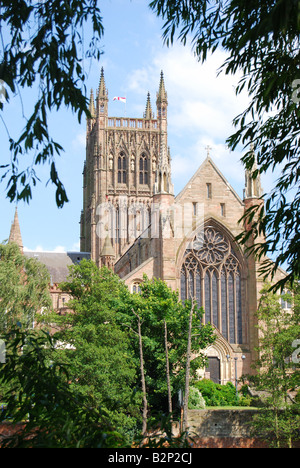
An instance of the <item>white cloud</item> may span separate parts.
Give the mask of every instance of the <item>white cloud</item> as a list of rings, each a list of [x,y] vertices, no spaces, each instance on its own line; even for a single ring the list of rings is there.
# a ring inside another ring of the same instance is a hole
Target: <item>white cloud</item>
[[[64,253],[66,252],[66,248],[63,246],[56,246],[53,251],[53,252],[58,253]]]
[[[80,250],[80,242],[75,242],[72,247],[71,250],[73,252],[79,252]]]
[[[80,148],[85,148],[86,144],[86,133],[83,129],[81,132],[79,132],[73,140],[72,142],[72,146],[77,149]]]
[[[50,250],[44,249],[44,247],[40,245],[37,245],[34,249],[30,249],[26,247],[24,247],[24,252],[44,252],[61,253],[65,253],[66,251],[65,247],[60,245],[56,246],[53,250]]]

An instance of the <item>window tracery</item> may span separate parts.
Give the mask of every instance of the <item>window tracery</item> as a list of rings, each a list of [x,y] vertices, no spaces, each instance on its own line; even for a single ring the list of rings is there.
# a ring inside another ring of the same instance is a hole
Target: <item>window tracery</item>
[[[181,295],[181,299],[184,301],[192,297],[196,299],[199,307],[203,307],[205,311],[204,319],[206,323],[210,322],[219,329],[223,336],[231,343],[241,344],[243,342],[242,291],[241,266],[239,261],[233,250],[230,240],[213,226],[208,226],[196,234],[185,253],[181,271],[181,283],[180,287]]]
[[[121,152],[118,158],[118,183],[121,183],[126,184],[127,180],[127,168],[126,157],[124,153],[125,152]]]
[[[148,183],[148,161],[147,156],[143,153],[140,158],[139,163],[139,183],[142,185],[147,185]]]

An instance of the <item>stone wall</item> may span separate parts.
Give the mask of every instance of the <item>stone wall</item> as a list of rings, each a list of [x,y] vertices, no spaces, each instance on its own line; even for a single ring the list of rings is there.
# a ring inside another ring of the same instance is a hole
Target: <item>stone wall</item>
[[[188,410],[188,426],[191,432],[195,433],[196,436],[201,437],[210,437],[239,438],[250,437],[250,424],[254,414],[257,410],[244,408],[246,409],[220,409],[198,410]]]
[[[269,448],[264,440],[251,437],[250,428],[250,423],[256,410],[249,409],[245,408],[240,410],[228,409],[188,410],[188,425],[193,441],[193,448]]]

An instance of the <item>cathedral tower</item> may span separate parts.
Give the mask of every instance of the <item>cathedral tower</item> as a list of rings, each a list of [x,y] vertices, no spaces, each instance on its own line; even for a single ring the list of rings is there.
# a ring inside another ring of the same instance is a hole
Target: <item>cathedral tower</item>
[[[87,121],[86,159],[83,172],[83,208],[81,216],[81,251],[91,253],[91,257],[99,266],[107,261],[107,257],[102,259],[102,252],[107,250],[108,243],[112,247],[116,261],[151,223],[151,206],[154,194],[163,193],[173,194],[173,186],[171,181],[170,154],[168,147],[167,130],[167,109],[168,105],[163,73],[161,73],[156,103],[157,107],[157,115],[155,119],[152,109],[150,95],[147,94],[146,107],[143,117],[109,117],[108,112],[108,90],[106,86],[103,67],[96,96],[91,91],[90,110],[91,117]]]

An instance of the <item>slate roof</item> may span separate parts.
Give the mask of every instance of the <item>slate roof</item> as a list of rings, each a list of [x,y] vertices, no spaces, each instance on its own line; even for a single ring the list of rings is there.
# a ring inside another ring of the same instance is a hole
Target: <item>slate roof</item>
[[[27,251],[23,253],[26,256],[35,258],[39,261],[46,266],[49,272],[51,280],[51,284],[59,283],[66,280],[69,273],[68,267],[73,264],[80,262],[83,258],[90,259],[90,253],[76,252],[56,253],[58,252],[41,252]]]

